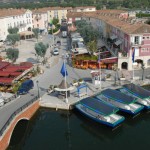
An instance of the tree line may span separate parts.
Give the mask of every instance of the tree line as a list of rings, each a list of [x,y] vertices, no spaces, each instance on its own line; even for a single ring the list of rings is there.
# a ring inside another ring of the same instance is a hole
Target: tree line
[[[56,1],[50,0],[46,0],[48,1],[41,0],[37,2],[36,0],[32,0],[32,2],[15,2],[5,3],[1,3],[0,8],[21,8],[32,9],[46,7],[51,6],[51,7],[55,6],[68,7],[87,6],[91,5],[92,6],[96,6],[97,9],[101,9],[104,5],[108,8],[111,9],[121,8],[138,9],[143,9],[150,8],[150,1],[148,0],[114,0],[75,0],[77,1],[71,0],[54,0]]]

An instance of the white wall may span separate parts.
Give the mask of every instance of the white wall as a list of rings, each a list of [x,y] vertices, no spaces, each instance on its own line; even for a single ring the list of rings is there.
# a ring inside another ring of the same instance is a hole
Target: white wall
[[[2,38],[2,40],[5,40],[8,34],[8,28],[12,27],[12,28],[16,26],[17,27],[18,25],[19,29],[19,32],[24,31],[26,31],[30,26],[32,29],[32,12],[29,10],[28,9],[25,13],[25,14],[13,16],[7,16],[3,18],[0,18],[0,38]],[[24,24],[24,26],[20,26],[20,24]]]

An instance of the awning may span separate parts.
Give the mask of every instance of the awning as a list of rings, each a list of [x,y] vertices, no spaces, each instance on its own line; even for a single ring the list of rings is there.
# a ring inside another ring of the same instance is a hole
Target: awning
[[[23,32],[19,32],[20,36],[22,36],[33,35],[35,34],[31,31],[21,31]]]
[[[114,35],[109,38],[112,40],[113,40],[117,38],[118,37]]]
[[[117,40],[115,43],[115,45],[119,46],[122,42],[123,41]]]

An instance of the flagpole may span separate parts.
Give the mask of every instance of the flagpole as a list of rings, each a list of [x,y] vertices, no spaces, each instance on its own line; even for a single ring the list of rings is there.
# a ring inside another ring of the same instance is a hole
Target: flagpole
[[[66,55],[64,60],[65,68],[65,81],[66,93],[66,103],[68,104],[67,91],[67,87],[66,74],[66,61],[65,63],[66,59]]]
[[[100,48],[99,50],[99,71],[100,83],[100,92],[101,90],[101,70],[100,57]]]

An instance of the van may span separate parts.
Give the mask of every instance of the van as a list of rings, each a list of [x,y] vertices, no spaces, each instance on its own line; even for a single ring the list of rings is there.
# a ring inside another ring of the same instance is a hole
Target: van
[[[19,88],[18,93],[19,94],[23,94],[21,95],[28,93],[28,91],[34,87],[34,84],[32,80],[27,80],[23,82]]]

